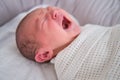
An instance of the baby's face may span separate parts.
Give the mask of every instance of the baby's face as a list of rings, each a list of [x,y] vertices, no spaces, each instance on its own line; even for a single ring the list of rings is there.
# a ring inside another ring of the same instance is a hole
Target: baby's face
[[[75,21],[72,20],[68,13],[63,10],[59,8],[53,7],[48,7],[46,8],[40,8],[34,11],[28,15],[23,23],[24,23],[24,26],[26,26],[23,33],[28,34],[34,34],[36,35],[35,38],[38,42],[39,41],[41,47],[43,48],[43,47],[47,48],[48,47],[57,53],[61,47],[66,45],[70,43],[80,32],[79,25],[76,24]]]

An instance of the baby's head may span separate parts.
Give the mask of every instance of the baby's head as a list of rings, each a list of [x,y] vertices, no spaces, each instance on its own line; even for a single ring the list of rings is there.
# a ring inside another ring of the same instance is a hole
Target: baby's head
[[[71,17],[68,13],[61,9],[56,7],[48,7],[46,8],[39,8],[33,11],[26,16],[20,23],[16,31],[16,40],[18,48],[23,55],[24,56],[32,60],[34,60],[38,62],[43,62],[48,61],[57,55],[59,51],[60,51],[70,44],[80,32],[79,26]]]

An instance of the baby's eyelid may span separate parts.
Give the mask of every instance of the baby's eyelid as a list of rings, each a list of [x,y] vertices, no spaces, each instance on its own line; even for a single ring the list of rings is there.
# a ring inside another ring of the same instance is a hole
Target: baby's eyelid
[[[44,27],[47,21],[47,17],[46,17],[42,20],[41,25],[43,27]]]

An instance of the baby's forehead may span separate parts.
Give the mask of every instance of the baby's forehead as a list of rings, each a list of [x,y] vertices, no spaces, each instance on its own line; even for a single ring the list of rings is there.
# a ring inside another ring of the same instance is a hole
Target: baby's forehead
[[[62,12],[64,16],[65,15],[69,16],[67,12],[64,10],[60,8],[56,7],[47,7],[45,8],[38,8],[29,13],[25,18],[24,17],[23,24],[26,26],[31,26],[36,22],[35,19],[37,16],[37,15],[42,16],[42,12],[44,12],[48,9],[46,8],[52,8],[52,10],[56,9]],[[33,24],[33,22],[34,22],[34,23]],[[29,24],[26,24],[27,23]],[[42,23],[41,22],[41,24],[42,24]]]

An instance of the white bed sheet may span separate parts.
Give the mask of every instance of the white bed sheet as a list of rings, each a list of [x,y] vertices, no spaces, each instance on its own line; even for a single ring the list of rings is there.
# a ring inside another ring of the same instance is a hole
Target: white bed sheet
[[[1,27],[0,28],[0,80],[57,80],[56,74],[54,69],[54,65],[50,63],[48,63],[40,64],[29,60],[22,56],[18,50],[16,46],[15,38],[15,34],[16,28],[21,19],[23,18],[26,13],[21,13],[21,14],[17,16],[13,19]]]

